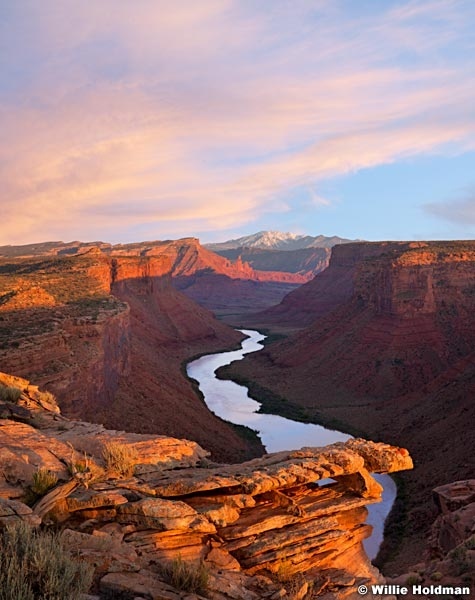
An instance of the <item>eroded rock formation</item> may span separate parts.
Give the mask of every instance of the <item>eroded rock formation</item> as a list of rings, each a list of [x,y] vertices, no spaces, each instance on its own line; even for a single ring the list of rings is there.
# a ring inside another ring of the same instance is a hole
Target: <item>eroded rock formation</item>
[[[452,586],[460,586],[461,584],[474,590],[475,580],[475,479],[453,482],[433,489],[433,500],[438,509],[438,514],[431,528],[425,555],[405,573],[389,579],[389,583],[398,585],[416,584],[423,587]],[[405,596],[411,600],[416,600],[419,595],[410,593]],[[435,596],[442,595],[436,592]]]
[[[404,242],[364,242],[338,245],[333,248],[329,260],[328,268],[324,270],[304,285],[285,296],[279,304],[249,318],[249,322],[253,321],[270,326],[286,327],[290,329],[301,328],[311,325],[314,321],[331,312],[337,307],[351,299],[355,289],[355,274],[362,261],[390,253],[404,250],[420,243]]]
[[[319,595],[324,599],[352,598],[358,585],[384,580],[368,560],[360,543],[372,530],[365,522],[367,504],[380,501],[381,489],[369,472],[392,472],[413,467],[407,450],[358,439],[325,447],[275,453],[237,465],[211,463],[196,442],[120,432],[62,417],[50,396],[48,411],[38,388],[21,379],[0,375],[0,387],[6,385],[21,389],[21,397],[13,404],[24,411],[20,419],[0,419],[0,527],[20,519],[33,525],[54,521],[62,523],[64,540],[82,558],[95,566],[96,593],[120,594],[124,592],[147,599],[178,599],[186,596],[163,581],[163,566],[176,559],[193,565],[202,560],[208,573],[207,590],[187,598],[233,599],[302,598]],[[103,448],[111,440],[133,451],[133,476],[120,476],[104,463]],[[25,503],[25,493],[32,484],[33,474],[43,467],[56,474],[59,483],[29,507]]]

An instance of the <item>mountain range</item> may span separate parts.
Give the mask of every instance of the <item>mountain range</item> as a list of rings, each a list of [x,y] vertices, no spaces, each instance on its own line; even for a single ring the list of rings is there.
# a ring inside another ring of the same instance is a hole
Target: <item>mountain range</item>
[[[304,235],[286,232],[272,231],[259,231],[261,232],[222,242],[204,244],[205,247],[215,252],[240,248],[258,248],[270,250],[299,250],[307,248],[331,248],[338,244],[346,243],[358,240],[351,240],[335,236],[328,237],[323,235],[314,236]]]

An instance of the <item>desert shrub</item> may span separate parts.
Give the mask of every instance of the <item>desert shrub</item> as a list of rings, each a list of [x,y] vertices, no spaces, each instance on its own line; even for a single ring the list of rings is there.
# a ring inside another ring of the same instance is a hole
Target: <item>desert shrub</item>
[[[14,386],[0,386],[0,400],[2,401],[16,403],[19,399],[22,393],[22,390]]]
[[[90,468],[87,460],[81,460],[70,463],[67,464],[68,472],[72,477],[78,473],[85,473],[89,472]]]
[[[209,572],[203,561],[195,562],[186,562],[179,556],[172,561],[160,566],[160,575],[171,585],[177,589],[194,593],[205,593],[208,585]]]
[[[130,477],[133,473],[135,464],[137,463],[138,455],[136,449],[123,443],[111,441],[105,444],[102,453],[105,464],[108,471],[114,472],[124,477]]]
[[[464,546],[468,549],[472,550],[475,549],[475,535],[472,535],[471,537],[464,542]]]
[[[34,530],[23,522],[8,526],[0,532],[0,600],[76,600],[80,598],[81,594],[88,591],[92,581],[93,569],[85,563],[72,559],[56,534]]]
[[[57,476],[46,468],[41,468],[33,474],[33,483],[31,486],[31,490],[38,496],[42,496],[44,495],[57,484],[58,480]]]
[[[458,546],[453,550],[448,555],[450,559],[452,567],[454,571],[454,575],[458,576],[463,574],[467,572],[470,567],[469,563],[467,559],[467,552],[466,548],[462,546]]]
[[[67,464],[68,471],[71,477],[80,481],[86,488],[91,484],[103,480],[105,473],[104,469],[98,465],[85,453],[83,458],[75,461],[73,455],[71,462]]]

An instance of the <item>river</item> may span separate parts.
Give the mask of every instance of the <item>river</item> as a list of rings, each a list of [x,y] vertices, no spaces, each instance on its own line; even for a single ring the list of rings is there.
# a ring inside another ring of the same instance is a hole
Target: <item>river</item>
[[[260,403],[250,398],[246,387],[229,380],[219,380],[214,373],[220,367],[241,359],[247,354],[261,350],[265,336],[257,331],[242,329],[242,333],[248,336],[242,343],[242,349],[203,356],[187,364],[187,375],[197,381],[209,409],[218,416],[230,422],[249,427],[257,431],[267,452],[297,449],[306,446],[324,446],[335,442],[348,440],[351,436],[341,432],[327,429],[319,425],[297,422],[275,415],[258,413]],[[382,502],[368,506],[369,513],[367,521],[373,526],[373,533],[364,543],[367,554],[371,559],[375,557],[383,538],[384,521],[391,508],[396,495],[396,485],[388,475],[374,475],[384,488]]]

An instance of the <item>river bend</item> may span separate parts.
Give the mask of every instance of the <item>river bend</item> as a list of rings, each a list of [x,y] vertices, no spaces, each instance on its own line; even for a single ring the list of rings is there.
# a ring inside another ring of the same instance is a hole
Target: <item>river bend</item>
[[[216,377],[215,373],[218,368],[242,359],[246,354],[263,349],[262,341],[266,337],[256,330],[239,330],[248,337],[243,341],[241,349],[202,356],[187,365],[187,375],[197,381],[209,409],[218,416],[230,422],[249,427],[257,431],[267,452],[298,449],[305,446],[324,446],[335,442],[348,440],[351,436],[341,432],[327,429],[319,425],[298,422],[276,415],[258,413],[261,404],[248,396],[248,388],[229,380],[221,380]],[[374,558],[383,539],[384,521],[391,508],[396,495],[396,485],[388,475],[374,475],[384,488],[382,502],[368,506],[369,513],[367,521],[373,526],[373,533],[364,543],[368,557]]]

